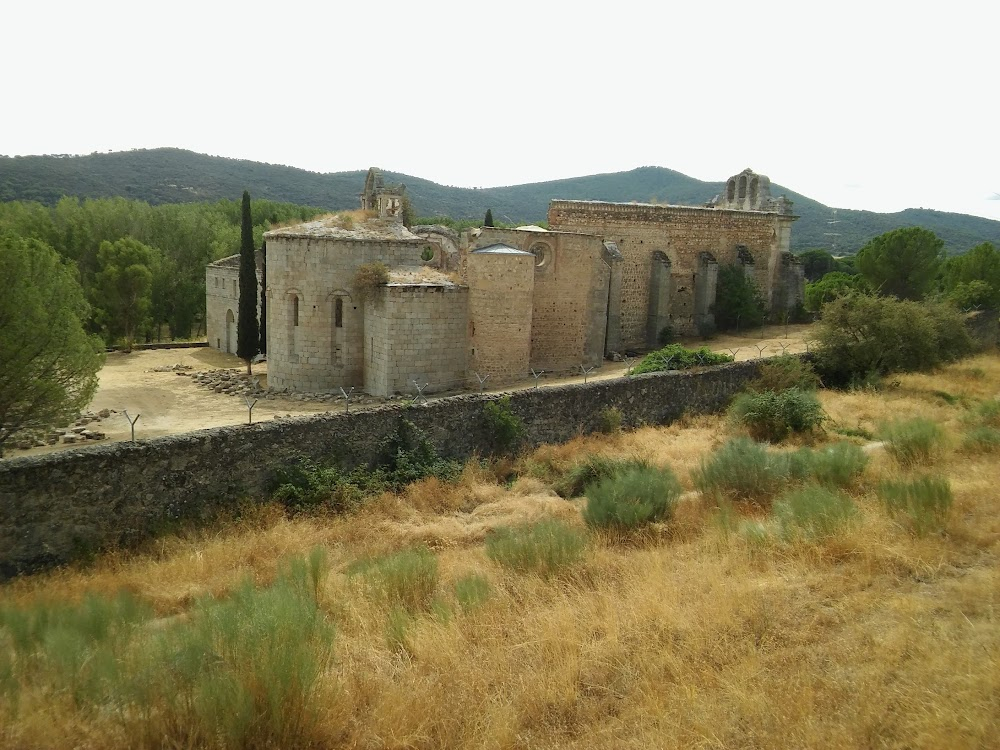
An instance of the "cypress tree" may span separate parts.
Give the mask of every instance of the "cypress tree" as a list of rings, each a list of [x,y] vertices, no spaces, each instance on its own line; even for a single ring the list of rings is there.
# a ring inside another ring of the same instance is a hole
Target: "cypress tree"
[[[491,208],[487,210],[485,215],[484,224],[485,227],[494,227],[494,222]]]
[[[267,351],[266,342],[266,299],[267,277],[266,241],[262,243],[261,253],[262,255],[262,268],[260,298],[259,344],[259,349],[260,353],[266,355]]]
[[[252,374],[252,359],[259,351],[259,332],[257,314],[257,283],[255,253],[249,191],[244,191],[242,199],[241,240],[239,282],[240,297],[239,298],[237,332],[237,355],[247,363],[247,375]]]

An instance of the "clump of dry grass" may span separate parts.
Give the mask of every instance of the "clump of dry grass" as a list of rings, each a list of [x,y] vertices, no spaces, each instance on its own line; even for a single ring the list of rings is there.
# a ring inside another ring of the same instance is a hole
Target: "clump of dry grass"
[[[143,554],[100,557],[91,567],[57,571],[2,586],[2,609],[28,610],[45,602],[81,603],[90,594],[110,600],[122,589],[165,624],[197,620],[200,601],[236,598],[245,579],[260,590],[280,581],[288,559],[322,547],[332,572],[305,587],[337,639],[319,643],[306,743],[316,747],[725,747],[752,744],[767,747],[989,747],[1000,734],[1000,620],[996,617],[1000,575],[1000,464],[988,455],[956,453],[934,467],[950,484],[952,503],[938,533],[914,534],[870,487],[914,481],[921,474],[875,449],[861,480],[838,490],[855,510],[847,523],[819,527],[821,533],[783,533],[779,516],[758,509],[747,515],[729,507],[731,524],[707,522],[714,511],[692,491],[680,496],[667,532],[653,544],[629,547],[592,532],[584,559],[549,579],[491,563],[484,543],[490,531],[556,519],[580,531],[582,502],[555,497],[548,480],[589,456],[639,456],[653,465],[672,465],[689,490],[692,472],[726,437],[718,417],[660,429],[646,428],[607,440],[595,436],[541,449],[519,463],[522,476],[510,490],[496,480],[511,469],[471,462],[456,484],[424,480],[397,494],[385,494],[348,516],[287,516],[279,507],[263,507],[221,527],[162,540]],[[197,727],[193,721],[163,722],[171,713],[163,691],[153,690],[129,727],[116,718],[116,704],[99,699],[85,708],[37,669],[28,674],[15,662],[16,688],[2,678],[14,655],[9,628],[0,627],[0,745],[14,747],[158,747]],[[940,389],[984,401],[1000,380],[1000,358],[993,355],[953,365],[938,373],[903,376],[901,387],[877,394],[819,394],[841,423],[874,426],[906,410],[934,420],[950,436],[966,429],[967,407],[918,394]],[[384,560],[423,544],[435,563],[435,574],[399,584],[391,601],[365,572],[348,573],[357,559]],[[160,630],[142,625],[122,641],[137,653],[150,652]],[[166,684],[161,673],[136,671],[135,680]]]

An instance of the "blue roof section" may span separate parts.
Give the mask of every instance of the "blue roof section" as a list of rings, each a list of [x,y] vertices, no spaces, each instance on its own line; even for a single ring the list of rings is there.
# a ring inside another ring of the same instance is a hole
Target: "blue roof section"
[[[471,252],[474,254],[499,254],[522,255],[530,255],[532,254],[502,243],[496,243],[485,247],[476,249]]]

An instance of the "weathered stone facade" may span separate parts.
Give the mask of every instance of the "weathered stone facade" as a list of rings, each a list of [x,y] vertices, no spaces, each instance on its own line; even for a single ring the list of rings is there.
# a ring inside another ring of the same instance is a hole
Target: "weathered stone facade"
[[[790,309],[803,300],[803,269],[789,252],[792,217],[787,200],[771,198],[767,178],[747,170],[731,179],[726,197],[701,207],[554,200],[549,207],[549,230],[534,226],[511,229],[484,227],[459,236],[444,227],[418,227],[414,233],[402,226],[403,187],[384,187],[377,170],[370,170],[361,200],[364,218],[337,216],[267,232],[267,326],[270,387],[315,392],[357,387],[379,396],[416,392],[415,382],[436,391],[476,385],[487,376],[492,387],[523,378],[532,370],[560,371],[597,366],[611,353],[654,347],[664,326],[685,335],[713,329],[719,267],[738,264],[757,285],[772,308]],[[238,284],[238,256],[208,267],[209,344],[224,350],[235,350]],[[361,295],[353,280],[360,267],[377,262],[389,269],[389,285]]]
[[[239,273],[240,257],[238,254],[227,257],[208,265],[206,271],[206,330],[209,346],[228,353],[236,353],[237,343],[237,329],[239,297]],[[256,253],[258,285],[261,278],[262,257],[260,252]],[[258,297],[257,304],[258,317],[260,313],[260,301]]]
[[[596,235],[614,242],[622,256],[620,288],[620,347],[627,348],[655,347],[658,331],[669,324],[676,333],[697,334],[713,327],[717,271],[720,265],[744,265],[771,307],[791,308],[802,301],[804,282],[800,266],[789,251],[792,217],[787,202],[770,198],[764,176],[752,175],[756,179],[755,208],[701,207],[552,200],[548,215],[550,229]],[[748,172],[731,180],[744,185]],[[749,206],[748,196],[741,205]]]

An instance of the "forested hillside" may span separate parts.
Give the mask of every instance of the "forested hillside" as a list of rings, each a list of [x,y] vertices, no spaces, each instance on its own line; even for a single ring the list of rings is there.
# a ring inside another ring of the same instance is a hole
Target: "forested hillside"
[[[235,198],[246,188],[259,198],[337,210],[356,207],[365,172],[359,171],[321,174],[294,168],[197,154],[179,149],[166,148],[81,156],[0,157],[0,201],[33,200],[52,206],[64,195],[87,197],[122,197],[146,201],[152,204],[207,201]],[[652,201],[700,205],[722,191],[724,183],[700,181],[663,167],[644,167],[626,172],[581,177],[516,186],[472,189],[443,186],[420,178],[386,171],[386,180],[405,183],[418,216],[444,215],[457,219],[478,219],[490,208],[497,221],[511,224],[544,221],[548,203],[553,198],[622,201]],[[831,248],[834,239],[828,233],[837,232],[836,251],[854,252],[870,239],[892,229],[909,226],[924,226],[942,238],[949,253],[960,253],[986,240],[1000,245],[1000,221],[923,209],[912,209],[890,214],[840,209],[834,218],[833,209],[776,184],[773,193],[789,195],[800,218],[793,229],[793,249]],[[766,165],[754,165],[766,174]]]

